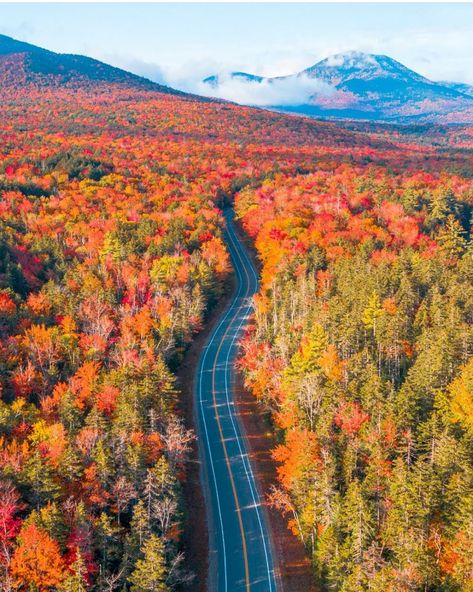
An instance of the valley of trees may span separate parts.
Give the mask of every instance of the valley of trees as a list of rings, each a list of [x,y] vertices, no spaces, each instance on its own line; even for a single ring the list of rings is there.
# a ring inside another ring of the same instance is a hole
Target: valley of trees
[[[330,127],[237,107],[189,100],[108,82],[73,87],[31,83],[17,70],[6,69],[1,79],[0,241],[0,590],[81,592],[87,590],[140,592],[177,589],[193,577],[182,553],[181,534],[186,512],[182,494],[187,455],[194,436],[182,423],[174,374],[193,335],[202,328],[206,312],[223,293],[230,269],[227,251],[221,237],[223,203],[234,191],[252,182],[314,160],[308,141],[318,146],[318,153],[341,152],[347,134]],[[282,159],[275,163],[276,150]]]
[[[418,135],[343,129],[332,124],[102,82],[73,88],[30,81],[7,64],[0,75],[0,586],[1,592],[166,591],[178,589],[192,577],[180,544],[183,521],[188,519],[182,493],[187,455],[194,436],[182,422],[175,373],[192,338],[202,328],[206,313],[224,293],[231,267],[222,236],[222,207],[233,203],[262,260],[262,283],[253,323],[243,343],[242,364],[248,386],[271,414],[281,442],[273,452],[279,464],[278,483],[271,493],[271,504],[287,516],[289,526],[304,542],[319,580],[329,590],[472,591],[473,368],[471,363],[472,265],[469,239],[473,187],[467,131],[446,132],[421,144]]]

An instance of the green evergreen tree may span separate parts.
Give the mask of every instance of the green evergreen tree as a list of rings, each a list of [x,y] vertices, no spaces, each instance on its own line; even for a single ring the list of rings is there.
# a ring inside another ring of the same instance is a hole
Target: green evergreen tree
[[[132,573],[129,578],[132,592],[167,592],[169,588],[166,583],[167,577],[167,571],[164,546],[160,538],[156,535],[152,534],[145,542],[143,548],[143,558],[138,560]]]
[[[464,230],[458,221],[453,215],[449,215],[444,225],[440,229],[436,237],[442,252],[449,257],[459,257],[464,253],[467,243]]]

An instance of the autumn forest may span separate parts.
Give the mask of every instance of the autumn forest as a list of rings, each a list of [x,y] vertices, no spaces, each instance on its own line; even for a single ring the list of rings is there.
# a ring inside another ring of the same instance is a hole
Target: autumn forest
[[[192,517],[183,490],[198,432],[183,416],[181,383],[175,378],[192,342],[212,318],[213,312],[231,293],[234,274],[224,236],[224,210],[232,207],[241,233],[247,236],[259,263],[260,287],[240,349],[238,369],[277,441],[271,452],[276,468],[272,485],[263,493],[268,512],[282,513],[288,529],[304,548],[317,589],[345,592],[473,592],[473,265],[471,239],[473,204],[473,127],[336,124],[200,98],[120,79],[102,79],[87,72],[69,81],[28,61],[27,53],[1,55],[0,96],[0,590],[34,592],[162,592],[197,589],[182,534]]]

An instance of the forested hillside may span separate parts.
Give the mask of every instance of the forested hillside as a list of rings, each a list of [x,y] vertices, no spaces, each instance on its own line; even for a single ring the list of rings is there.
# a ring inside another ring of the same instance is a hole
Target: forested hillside
[[[255,242],[263,262],[263,284],[253,328],[245,340],[243,361],[248,385],[272,412],[282,443],[273,453],[280,463],[279,485],[272,495],[273,504],[289,514],[290,526],[303,538],[320,578],[335,590],[471,590],[472,561],[471,520],[472,439],[471,396],[471,256],[469,230],[472,198],[471,157],[463,143],[455,152],[444,129],[441,149],[406,134],[348,130],[329,124],[160,92],[85,76],[73,89],[46,72],[28,79],[29,61],[5,55],[0,70],[0,585],[1,591],[172,591],[190,576],[180,542],[185,510],[180,489],[186,474],[186,456],[193,436],[181,422],[174,374],[186,349],[224,289],[231,268],[222,237],[222,206],[236,198],[237,212]]]
[[[123,111],[87,105],[87,95],[65,100],[52,119],[48,102],[36,97],[2,111],[1,217],[0,238],[0,352],[2,400],[0,405],[2,493],[0,511],[2,590],[115,590],[126,582],[132,590],[149,590],[153,581],[171,587],[187,575],[176,547],[180,532],[182,467],[191,437],[176,414],[177,394],[169,367],[175,367],[194,332],[201,328],[206,305],[220,295],[229,264],[220,235],[221,217],[213,202],[218,182],[208,176],[201,177],[206,157],[191,162],[176,144],[126,133],[129,123],[113,124],[119,116],[132,118],[132,105],[120,105]]]
[[[325,590],[359,591],[472,590],[473,572],[473,366],[472,354],[473,262],[470,238],[473,197],[473,180],[467,178],[427,165],[423,172],[402,162],[389,166],[337,164],[307,175],[279,175],[255,188],[245,188],[236,197],[236,212],[255,243],[262,265],[262,288],[258,297],[254,322],[244,341],[242,363],[247,385],[271,413],[281,442],[272,452],[278,463],[278,483],[270,495],[271,504],[287,516],[289,526],[302,539],[312,559],[316,575]]]

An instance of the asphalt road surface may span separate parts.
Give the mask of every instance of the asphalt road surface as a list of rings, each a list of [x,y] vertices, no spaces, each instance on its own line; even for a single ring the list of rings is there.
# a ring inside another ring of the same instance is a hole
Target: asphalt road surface
[[[243,427],[237,415],[234,399],[235,363],[238,351],[238,343],[252,310],[252,297],[258,289],[258,276],[244,247],[235,233],[231,210],[225,213],[227,222],[226,241],[236,274],[237,285],[233,300],[222,313],[201,354],[197,370],[196,385],[197,411],[198,419],[197,426],[203,464],[203,475],[206,497],[210,545],[209,590],[213,592],[276,592],[278,588],[274,570],[273,556],[267,518],[260,496],[248,454]]]

